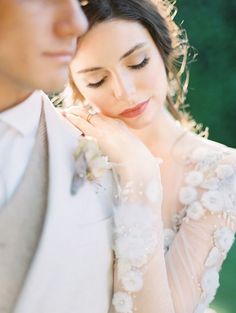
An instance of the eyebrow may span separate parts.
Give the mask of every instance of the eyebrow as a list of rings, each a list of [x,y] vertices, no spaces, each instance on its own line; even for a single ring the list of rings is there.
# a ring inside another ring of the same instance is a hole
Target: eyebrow
[[[125,58],[130,55],[137,50],[140,49],[146,45],[146,43],[144,42],[142,43],[140,43],[136,45],[125,53],[122,57],[121,55],[120,61],[121,60]]]
[[[144,42],[142,43],[140,43],[136,45],[126,52],[125,54],[121,56],[119,60],[121,60],[127,57],[133,53],[137,50],[142,48],[148,44]],[[83,73],[91,72],[95,71],[100,70],[103,68],[101,67],[93,67],[85,69],[84,69],[77,71],[78,74]]]

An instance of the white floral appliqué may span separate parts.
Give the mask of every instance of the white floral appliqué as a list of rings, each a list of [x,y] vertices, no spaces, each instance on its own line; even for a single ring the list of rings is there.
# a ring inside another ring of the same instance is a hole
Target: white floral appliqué
[[[216,169],[216,173],[218,178],[222,179],[226,179],[230,177],[234,174],[234,170],[233,166],[226,164],[221,164],[223,165],[219,165]]]
[[[234,234],[229,228],[225,227],[221,227],[215,231],[213,236],[214,240],[214,242],[217,248],[224,253],[227,253],[230,249],[234,241]]]
[[[121,260],[123,259],[129,262],[132,266],[139,267],[143,266],[147,261],[148,255],[154,253],[157,242],[157,238],[156,231],[154,226],[155,224],[156,218],[150,209],[142,207],[144,206],[129,205],[128,209],[125,205],[119,207],[116,211],[114,215],[115,232],[114,245],[114,249],[117,257]]]
[[[126,203],[121,205],[115,209],[114,220],[114,240],[113,238],[115,255],[118,261],[118,280],[121,281],[123,288],[125,292],[115,292],[112,303],[115,306],[116,312],[129,313],[133,313],[133,305],[131,293],[137,292],[143,288],[143,276],[142,267],[148,262],[149,256],[153,254],[155,251],[157,243],[156,221],[156,217],[150,208],[140,205],[128,204]]]
[[[182,187],[180,191],[179,199],[181,203],[187,205],[191,203],[196,200],[197,196],[197,190],[195,188],[186,186],[187,187]]]
[[[201,199],[201,203],[202,203],[204,207],[206,207],[209,211],[213,213],[222,211],[224,207],[224,201],[220,192],[216,190],[217,191],[210,191],[204,192]]]
[[[216,267],[211,267],[213,268],[208,269],[203,276],[201,282],[202,291],[203,291],[202,295],[207,302],[209,303],[214,299],[217,289],[219,286],[219,275],[218,271]]]
[[[132,313],[133,308],[133,304],[132,297],[127,294],[128,293],[122,292],[119,292],[115,293],[112,300],[112,304],[113,304],[115,308],[118,313]]]
[[[71,187],[71,194],[76,194],[78,190],[84,183],[86,179],[91,181],[95,180],[105,174],[107,170],[111,169],[111,166],[106,156],[102,155],[101,151],[96,142],[92,138],[88,137],[81,137],[79,141],[78,145],[74,153],[75,167],[75,172],[73,176]]]
[[[203,179],[203,177],[204,177],[202,172],[198,171],[191,171],[186,175],[185,180],[185,182],[186,184],[194,187],[198,186],[202,183]]]
[[[188,206],[187,211],[187,216],[192,219],[194,220],[198,220],[199,219],[205,214],[205,210],[199,201],[196,201],[194,202]]]
[[[143,274],[137,271],[131,270],[132,271],[128,271],[122,278],[122,282],[124,289],[125,289],[130,292],[137,292],[142,289],[143,285]]]
[[[216,177],[210,177],[208,178],[207,178],[202,182],[201,187],[205,189],[212,190],[217,190],[219,188],[220,184],[220,180]]]
[[[234,239],[236,204],[236,198],[235,194],[236,190],[234,183],[234,178],[236,175],[236,167],[230,164],[226,164],[224,157],[229,155],[227,151],[208,149],[204,147],[195,149],[187,161],[187,165],[191,165],[191,171],[185,177],[185,185],[180,191],[180,202],[185,205],[182,210],[182,220],[198,220],[203,217],[209,212],[221,220],[225,220],[227,227],[219,226],[212,232],[212,241],[214,245],[209,252],[204,264],[206,269],[200,281],[200,285],[202,290],[200,302],[195,309],[194,313],[203,313],[209,304],[214,299],[219,283],[219,267],[233,243]],[[197,191],[198,196],[195,195]]]
[[[210,251],[205,263],[206,268],[207,267],[211,267],[216,265],[220,259],[221,255],[219,249],[217,247],[213,247],[211,251]]]

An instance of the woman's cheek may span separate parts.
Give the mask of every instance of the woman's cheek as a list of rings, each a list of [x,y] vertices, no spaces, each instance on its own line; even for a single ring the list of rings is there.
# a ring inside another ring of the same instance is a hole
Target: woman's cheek
[[[109,105],[109,101],[108,96],[105,95],[101,93],[99,93],[96,95],[91,96],[88,100],[93,104],[99,109],[100,109],[103,114],[105,115],[109,115],[109,110],[110,106]]]
[[[92,90],[94,89],[86,87],[84,88],[80,88],[80,91],[85,100],[89,103],[93,104],[99,108],[100,109],[101,109],[100,106],[102,102],[102,100],[100,96],[99,97],[99,92],[96,90]]]
[[[147,82],[147,83],[150,87],[157,79],[157,75],[158,75],[157,71],[156,71],[152,68],[150,68],[146,73],[145,82]]]

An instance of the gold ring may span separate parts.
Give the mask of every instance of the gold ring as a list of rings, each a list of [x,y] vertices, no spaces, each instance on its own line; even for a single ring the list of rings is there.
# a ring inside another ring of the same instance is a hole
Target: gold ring
[[[87,122],[91,123],[90,122],[91,120],[94,115],[96,115],[96,113],[88,113],[87,118],[86,117]]]

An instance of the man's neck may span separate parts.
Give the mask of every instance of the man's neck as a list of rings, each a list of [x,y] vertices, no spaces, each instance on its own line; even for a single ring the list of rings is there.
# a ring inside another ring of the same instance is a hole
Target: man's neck
[[[14,88],[13,88],[6,86],[4,86],[0,84],[0,113],[13,107],[19,104],[29,97],[32,92],[34,92],[26,89]]]

